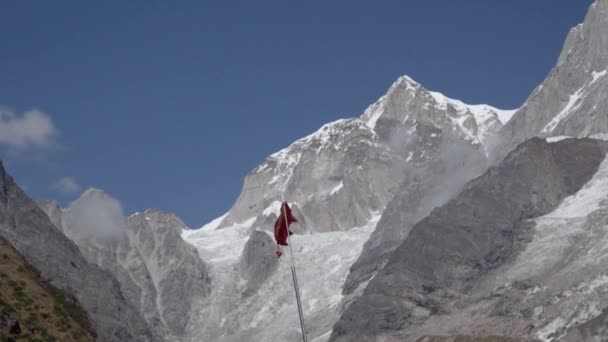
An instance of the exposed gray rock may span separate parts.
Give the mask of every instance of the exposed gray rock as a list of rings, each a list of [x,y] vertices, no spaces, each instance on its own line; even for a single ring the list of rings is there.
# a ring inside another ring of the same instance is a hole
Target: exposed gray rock
[[[398,177],[402,166],[394,163],[395,156],[386,147],[376,143],[373,132],[361,121],[357,119],[339,121],[325,126],[317,133],[296,143],[289,148],[271,156],[262,165],[251,172],[246,178],[241,195],[222,223],[223,227],[257,217],[260,222],[264,219],[259,217],[276,214],[265,210],[278,207],[284,193],[288,202],[299,208],[306,225],[303,230],[320,232],[327,231],[343,230],[363,224],[371,217],[371,210],[379,210],[391,195],[388,191],[391,186],[387,180]],[[360,198],[359,203],[352,203],[351,198]],[[361,183],[362,179],[370,182]]]
[[[63,229],[62,209],[59,203],[55,201],[40,200],[42,201],[37,201],[37,203],[41,209],[45,212],[53,224],[59,229]]]
[[[125,298],[117,281],[108,273],[103,271],[97,266],[89,263],[84,259],[77,246],[71,241],[53,224],[49,218],[15,183],[0,164],[0,234],[23,255],[25,259],[40,271],[42,276],[55,286],[66,290],[74,294],[90,316],[102,341],[153,341],[157,340],[139,313]]]
[[[398,79],[383,97],[367,109],[360,118],[337,121],[324,126],[317,132],[296,142],[286,149],[274,154],[247,176],[241,195],[219,227],[226,227],[256,217],[253,227],[271,231],[283,192],[300,220],[293,232],[320,232],[346,230],[366,224],[372,216],[382,212],[397,192],[401,195],[385,212],[391,214],[383,219],[365,247],[359,260],[354,264],[345,286],[345,293],[348,294],[371,278],[376,270],[386,262],[386,258],[407,235],[412,225],[457,193],[467,181],[483,172],[487,166],[486,145],[501,126],[498,116],[499,110],[486,106],[470,106],[426,89],[406,76]],[[391,225],[396,215],[408,220],[408,227]],[[406,211],[399,203],[407,203]]]
[[[378,269],[382,268],[395,248],[407,237],[413,225],[429,214],[434,208],[442,205],[459,192],[467,181],[482,173],[486,168],[485,160],[465,143],[452,140],[447,140],[436,157],[423,167],[419,169],[415,169],[405,175],[404,179],[395,196],[389,203],[384,211],[376,229],[364,247],[359,259],[352,265],[350,273],[344,286],[344,293],[349,294],[372,277]]]
[[[251,235],[245,246],[241,256],[240,269],[243,278],[247,280],[243,294],[246,297],[255,293],[259,288],[263,282],[267,280],[278,267],[278,259],[275,254],[276,244],[271,237],[267,234],[261,231],[254,230]]]
[[[143,213],[132,216],[127,220],[127,234],[132,250],[137,250],[145,266],[149,273],[149,277],[156,291],[155,303],[162,321],[169,328],[173,335],[180,336],[184,334],[189,321],[192,305],[209,293],[211,279],[209,278],[206,266],[199,256],[195,248],[182,240],[181,236],[182,230],[187,226],[174,214],[169,212],[157,210],[148,210]],[[118,257],[120,265],[129,265],[131,257],[124,255]]]
[[[501,127],[498,115],[499,110],[486,106],[471,106],[428,90],[406,76],[400,78],[391,86],[386,95],[370,106],[360,118],[340,120],[323,126],[319,131],[297,141],[287,148],[272,155],[246,177],[241,195],[220,226],[226,227],[255,218],[264,223],[269,210],[279,204],[284,194],[286,200],[297,205],[306,224],[302,229],[311,232],[342,231],[366,224],[374,214],[383,210],[407,175],[422,174],[434,165],[440,169],[439,159],[447,155],[456,160],[466,155],[470,164],[464,165],[447,161],[442,167],[455,166],[454,170],[438,172],[442,175],[451,172],[459,173],[464,168],[475,175],[485,168],[486,156],[485,142]]]
[[[206,317],[205,326],[193,333],[193,339],[239,341],[246,341],[255,335],[257,339],[272,340],[271,335],[289,339],[298,332],[284,330],[273,317],[279,317],[281,310],[270,310],[267,300],[260,300],[259,293],[286,288],[285,282],[279,285],[271,282],[264,276],[251,282],[241,260],[234,261],[231,255],[240,255],[240,248],[217,240],[222,234],[228,239],[242,241],[254,230],[271,231],[282,200],[286,200],[292,207],[299,222],[292,228],[296,235],[327,233],[331,240],[340,241],[334,233],[362,228],[352,236],[368,234],[392,198],[403,188],[400,201],[409,205],[408,213],[400,213],[398,204],[393,205],[392,214],[410,217],[413,212],[419,220],[459,191],[466,181],[482,173],[487,166],[487,144],[502,125],[500,119],[511,114],[485,105],[468,105],[428,90],[405,75],[399,78],[384,95],[358,118],[340,120],[323,126],[317,131],[269,157],[246,177],[241,194],[231,210],[224,216],[206,226],[205,230],[218,228],[216,233],[187,234],[212,266],[215,282],[210,300],[197,316]],[[352,290],[359,288],[372,276],[407,235],[407,231],[387,221],[378,230],[365,248],[363,254],[354,267],[347,283]],[[344,267],[334,265],[327,273],[325,288],[321,288],[318,302],[316,292],[311,290],[311,336],[326,338],[341,306],[339,292],[334,292],[344,282]],[[360,239],[353,239],[354,251],[344,252],[349,246],[331,246],[340,250],[337,254],[350,256],[340,262],[331,256],[328,261],[350,265],[359,254]],[[281,298],[290,303],[292,293],[290,288]],[[293,321],[292,311],[287,311],[286,320]],[[270,256],[274,257],[274,250],[269,249]],[[280,301],[281,309],[287,307]]]
[[[535,136],[545,137],[567,135],[567,136],[584,137],[594,134],[608,132],[608,74],[608,22],[608,0],[597,0],[590,8],[583,23],[570,30],[556,66],[551,71],[542,84],[535,89],[522,107],[502,129],[495,155],[496,160],[500,160],[514,147],[526,139]]]
[[[63,232],[76,243],[87,260],[110,272],[118,281],[125,298],[136,307],[139,313],[158,336],[170,341],[182,338],[187,332],[192,306],[209,293],[210,281],[204,262],[200,258],[195,248],[181,240],[181,233],[187,227],[178,217],[171,213],[158,210],[148,210],[143,213],[137,213],[125,219],[119,202],[100,189],[88,189],[83,195],[62,211],[57,204],[49,202],[41,202],[40,205],[55,222],[62,223]]]
[[[608,0],[598,0],[591,6],[584,23],[572,29],[569,34],[558,62],[547,78],[530,96],[524,105],[501,130],[499,136],[494,138],[490,135],[484,142],[487,149],[493,151],[491,159],[496,163],[501,160],[518,144],[531,137],[538,136],[576,136],[581,137],[608,132],[608,103],[605,95],[608,91],[608,13]],[[349,301],[358,294],[350,294],[363,285],[380,269],[384,266],[395,247],[408,236],[413,225],[429,213],[433,206],[441,204],[441,201],[428,200],[433,192],[432,187],[434,182],[442,178],[431,176],[426,181],[406,176],[402,186],[395,197],[387,206],[375,232],[367,243],[358,261],[354,264],[344,289]],[[507,307],[517,307],[519,301],[513,297],[509,297],[503,301]],[[525,245],[531,237],[521,235],[518,243]],[[568,156],[572,164],[578,163],[576,153]],[[445,198],[449,198],[456,192],[444,191]],[[522,235],[526,227],[523,221],[518,232]],[[444,175],[449,180],[452,175]]]
[[[595,174],[608,149],[608,143],[590,139],[569,139],[552,144],[540,139],[532,139],[522,144],[497,167],[490,168],[485,174],[468,183],[459,195],[415,225],[406,240],[392,254],[387,264],[369,283],[362,295],[350,304],[334,327],[331,341],[359,341],[365,337],[412,333],[411,329],[424,323],[430,317],[450,311],[489,272],[502,265],[517,252],[518,241],[528,233],[523,222],[551,211],[567,196],[576,192]]]

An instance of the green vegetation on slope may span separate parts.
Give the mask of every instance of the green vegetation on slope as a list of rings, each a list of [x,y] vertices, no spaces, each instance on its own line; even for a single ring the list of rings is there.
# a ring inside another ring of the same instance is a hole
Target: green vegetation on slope
[[[40,276],[38,271],[32,266],[13,248],[5,241],[0,238],[0,342],[16,341],[26,341],[30,342],[39,341],[95,341],[96,335],[89,321],[86,313],[80,306],[74,296],[53,286]]]

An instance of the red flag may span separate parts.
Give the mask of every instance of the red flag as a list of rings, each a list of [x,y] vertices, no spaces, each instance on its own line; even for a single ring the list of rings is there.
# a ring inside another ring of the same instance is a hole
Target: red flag
[[[288,233],[290,236],[291,232],[288,228],[292,223],[297,222],[296,218],[292,214],[291,210],[287,203],[288,202],[283,202],[281,208],[280,214],[276,221],[274,225],[274,233],[275,239],[278,245],[286,246],[289,244],[287,243]]]

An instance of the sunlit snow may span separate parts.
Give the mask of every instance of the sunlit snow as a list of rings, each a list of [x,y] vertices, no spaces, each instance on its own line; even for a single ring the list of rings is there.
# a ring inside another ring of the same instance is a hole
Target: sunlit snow
[[[215,341],[288,341],[297,339],[299,335],[299,324],[289,263],[288,253],[281,258],[279,268],[262,286],[258,292],[251,297],[234,300],[241,296],[245,283],[240,274],[238,265],[243,248],[249,237],[254,219],[222,229],[207,229],[214,226],[210,224],[203,229],[192,231],[184,231],[183,238],[196,247],[203,260],[210,266],[213,289],[210,297],[212,302],[199,309],[199,317],[192,318],[200,321],[200,329],[192,331],[191,341],[209,340],[211,338]],[[328,339],[333,325],[338,316],[338,312],[342,298],[341,290],[351,265],[359,255],[363,245],[377,224],[380,215],[376,214],[367,225],[344,232],[333,232],[302,235],[294,235],[291,239],[294,250],[304,312],[309,333],[309,341],[323,342]]]

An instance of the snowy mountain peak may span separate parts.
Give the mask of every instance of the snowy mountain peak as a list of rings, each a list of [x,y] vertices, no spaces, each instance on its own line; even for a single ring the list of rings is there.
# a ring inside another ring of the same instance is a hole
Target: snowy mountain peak
[[[315,223],[310,229],[317,231],[344,229],[367,222],[370,218],[369,209],[358,210],[359,217],[348,217],[338,221],[337,209],[346,203],[353,184],[368,183],[366,199],[374,210],[381,210],[387,199],[392,197],[391,190],[398,182],[404,168],[411,167],[422,168],[436,162],[444,151],[454,149],[461,143],[468,146],[458,149],[462,153],[469,148],[479,163],[487,154],[487,142],[502,126],[502,122],[509,119],[513,111],[502,111],[488,105],[470,105],[437,92],[429,91],[409,76],[400,76],[389,88],[385,94],[373,104],[358,118],[341,119],[324,125],[314,132],[266,158],[264,162],[253,170],[245,180],[243,190],[236,204],[216,227],[223,228],[258,217],[257,225],[266,227],[270,224],[261,215],[273,202],[284,199],[296,204],[306,212],[324,210],[331,219]],[[341,204],[334,209],[319,203],[343,197]],[[387,180],[378,180],[376,172],[386,172]],[[355,190],[360,191],[359,186],[355,185]]]
[[[422,120],[430,123],[438,127],[453,127],[462,133],[460,134],[473,142],[481,144],[491,135],[495,134],[502,125],[508,121],[517,110],[502,110],[485,104],[471,105],[459,100],[453,99],[435,91],[430,91],[408,76],[401,76],[391,85],[386,94],[373,104],[362,114],[361,119],[370,129],[377,131],[378,122],[382,120],[389,120],[404,124],[409,120],[415,123]]]
[[[393,90],[402,87],[406,88],[405,89],[414,91],[418,88],[423,86],[418,82],[416,81],[412,78],[406,75],[402,75],[393,83],[389,89],[388,93],[389,93]]]
[[[421,85],[410,77],[406,75],[403,75],[398,78],[389,88],[385,95],[369,106],[361,116],[361,118],[370,129],[375,129],[376,124],[385,111],[385,106],[391,97],[399,96],[399,94],[408,93],[413,97],[415,97],[415,92],[419,89],[424,89]]]

